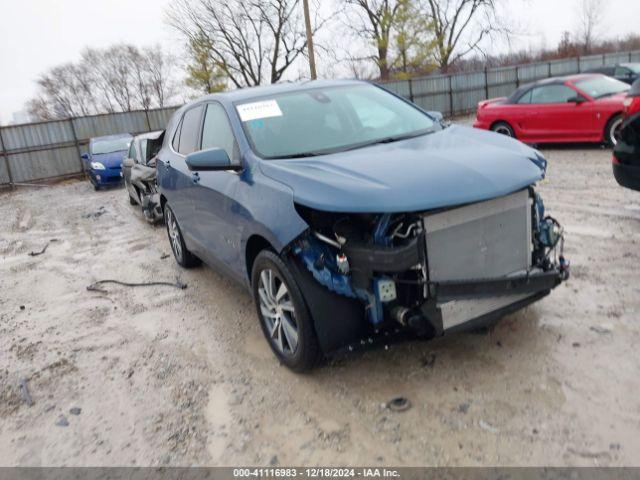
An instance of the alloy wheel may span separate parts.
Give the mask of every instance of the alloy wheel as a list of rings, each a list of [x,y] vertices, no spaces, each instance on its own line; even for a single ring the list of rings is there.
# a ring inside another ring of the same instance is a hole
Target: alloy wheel
[[[500,125],[496,127],[495,126],[494,132],[500,134],[505,135],[511,137],[512,135],[511,130],[505,125]]]
[[[610,128],[610,133],[611,143],[614,147],[617,144],[620,139],[621,132],[622,128],[623,120],[622,118],[617,118],[612,124]]]
[[[270,269],[264,269],[260,274],[260,278],[258,290],[261,316],[274,346],[283,355],[290,356],[294,354],[298,345],[298,327],[295,318],[295,311],[289,291],[285,283],[275,271]]]
[[[182,246],[181,242],[180,233],[175,217],[170,209],[168,209],[166,217],[167,227],[170,240],[173,251],[178,261],[181,261],[182,257]]]

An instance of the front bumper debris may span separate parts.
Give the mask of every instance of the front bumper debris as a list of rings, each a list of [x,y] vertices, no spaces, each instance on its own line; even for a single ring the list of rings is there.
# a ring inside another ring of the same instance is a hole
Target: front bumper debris
[[[392,216],[387,214],[359,217],[319,214],[315,218],[316,229],[309,230],[293,244],[290,249],[305,298],[312,314],[320,342],[325,353],[345,349],[354,349],[409,336],[429,338],[489,323],[540,299],[569,277],[569,266],[563,255],[563,229],[556,220],[544,214],[544,206],[531,187],[505,196],[448,210]]]

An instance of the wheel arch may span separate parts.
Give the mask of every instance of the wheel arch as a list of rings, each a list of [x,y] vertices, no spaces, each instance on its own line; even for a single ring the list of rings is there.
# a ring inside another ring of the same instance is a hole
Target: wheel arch
[[[621,109],[620,111],[616,111],[610,114],[605,123],[601,133],[602,133],[602,138],[603,140],[607,140],[607,133],[611,123],[614,119],[615,117],[620,116],[622,117],[624,113]]]
[[[251,277],[253,265],[258,254],[263,250],[270,250],[277,254],[277,250],[264,236],[257,234],[253,234],[247,239],[245,250],[245,261],[247,277],[251,284]]]

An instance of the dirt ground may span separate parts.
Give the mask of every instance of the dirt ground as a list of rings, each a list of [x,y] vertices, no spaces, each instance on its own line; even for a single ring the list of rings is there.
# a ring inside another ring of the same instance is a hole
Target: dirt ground
[[[548,178],[539,186],[549,212],[566,226],[566,254],[572,263],[572,278],[542,301],[503,320],[487,334],[461,334],[426,342],[407,343],[334,361],[308,375],[296,375],[278,364],[263,338],[249,294],[207,267],[184,272],[174,263],[164,228],[147,225],[122,189],[94,192],[88,182],[72,181],[49,187],[24,189],[0,195],[0,461],[1,465],[235,465],[240,464],[319,465],[640,465],[640,317],[640,194],[618,187],[611,174],[610,152],[600,147],[573,147],[542,149],[550,162]],[[167,287],[130,288],[108,285],[106,293],[86,291],[86,286],[99,279],[174,281],[178,277],[189,285],[185,291]],[[413,407],[402,413],[389,411],[385,403],[397,395],[407,396]],[[34,404],[28,407],[19,386],[25,378]],[[29,256],[55,238],[43,255]]]

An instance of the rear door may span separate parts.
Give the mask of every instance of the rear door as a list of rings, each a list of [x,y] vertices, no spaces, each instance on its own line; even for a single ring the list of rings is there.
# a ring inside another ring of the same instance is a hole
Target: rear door
[[[197,105],[185,111],[179,125],[172,138],[168,154],[162,158],[162,166],[164,170],[161,175],[163,188],[169,205],[174,213],[189,249],[193,250],[191,244],[198,219],[194,217],[193,200],[193,191],[196,186],[194,172],[189,171],[185,161],[185,156],[199,149],[202,113],[202,105]]]
[[[577,91],[564,84],[551,84],[533,88],[528,99],[530,108],[528,117],[524,120],[529,138],[536,141],[578,141],[589,138],[593,133],[594,123],[592,102],[583,97],[584,103],[572,101],[580,95]]]

